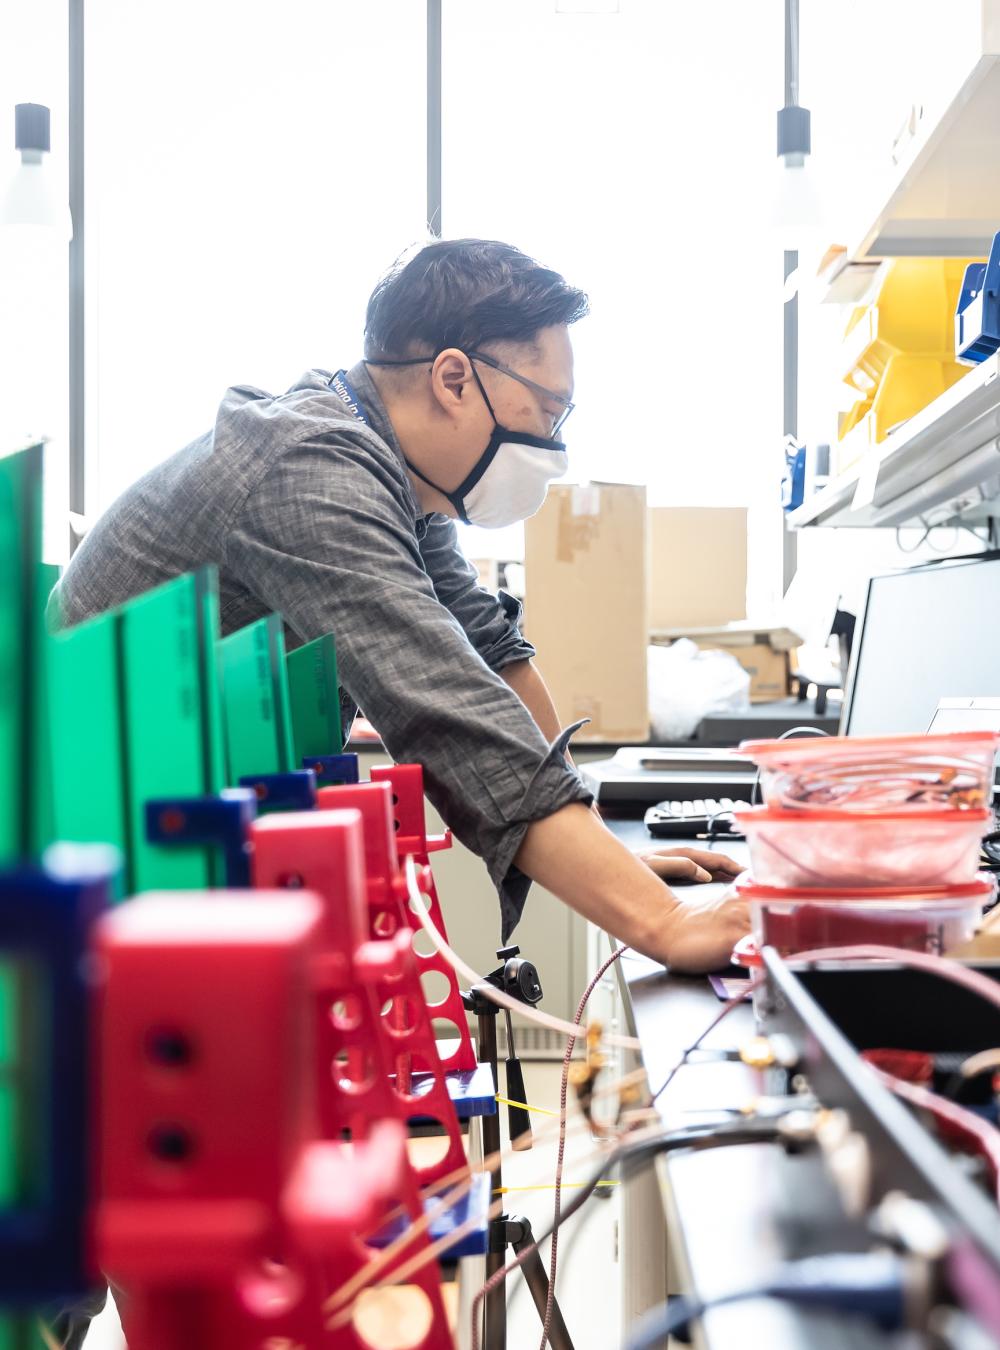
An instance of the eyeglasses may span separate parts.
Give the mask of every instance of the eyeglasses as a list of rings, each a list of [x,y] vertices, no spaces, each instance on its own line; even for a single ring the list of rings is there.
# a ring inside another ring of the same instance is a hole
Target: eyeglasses
[[[554,439],[563,426],[575,406],[573,402],[522,375],[496,359],[478,351],[470,350],[467,354],[470,359],[482,363],[515,380],[532,391],[542,400],[548,400],[561,406],[562,411],[556,415],[548,414],[553,418],[549,436]],[[366,358],[366,364],[387,367],[400,367],[433,364],[434,357],[419,357],[399,360],[372,358]]]
[[[559,405],[562,411],[553,417],[550,436],[555,439],[576,405],[573,402],[547,388],[536,383],[494,358],[477,351],[471,350],[467,353],[470,359],[482,363],[515,380],[532,391],[543,400],[548,400]]]

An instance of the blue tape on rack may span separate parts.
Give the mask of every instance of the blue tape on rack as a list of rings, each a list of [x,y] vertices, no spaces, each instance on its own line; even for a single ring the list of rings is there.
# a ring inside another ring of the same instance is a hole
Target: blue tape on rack
[[[785,454],[786,466],[781,485],[781,503],[783,511],[791,512],[801,505],[804,499],[806,452],[805,446],[786,446]]]
[[[303,758],[303,766],[314,771],[318,786],[323,787],[356,784],[360,781],[358,757],[355,753],[343,753],[336,755],[328,755]]]
[[[252,790],[256,794],[258,810],[262,813],[273,811],[312,810],[317,805],[317,784],[315,772],[308,769],[272,774],[242,776],[239,781],[241,786]]]
[[[428,1237],[431,1242],[449,1238],[468,1223],[475,1225],[448,1244],[441,1254],[445,1259],[452,1260],[471,1255],[480,1255],[488,1251],[489,1223],[489,1212],[492,1201],[492,1174],[485,1173],[473,1178],[470,1190],[453,1206],[435,1214],[428,1227]],[[409,1227],[408,1219],[400,1218],[387,1225],[367,1241],[376,1249],[386,1247]],[[424,1199],[425,1212],[434,1210],[442,1204],[440,1194],[431,1194]]]
[[[446,1070],[444,1074],[445,1084],[459,1120],[466,1120],[471,1117],[497,1114],[496,1090],[490,1065],[486,1063],[479,1063],[474,1070]],[[436,1073],[419,1071],[413,1073],[410,1095],[417,1100],[426,1095],[436,1081]],[[416,1122],[434,1118],[422,1117],[415,1107],[410,1118]]]
[[[147,840],[163,846],[215,846],[222,852],[227,887],[243,888],[250,887],[249,828],[257,813],[257,795],[248,788],[224,789],[218,796],[154,799],[146,803],[145,811]]]
[[[978,364],[1000,348],[1000,232],[994,236],[987,264],[973,263],[966,267],[955,316],[955,343],[956,359],[967,364]]]
[[[95,1282],[85,1258],[88,1196],[89,1094],[89,1004],[86,957],[89,929],[114,895],[122,858],[109,846],[58,844],[46,851],[41,864],[0,872],[0,954],[7,968],[8,991],[14,990],[8,1029],[12,1033],[0,1066],[0,1079],[8,1096],[5,1113],[13,1124],[12,1139],[30,1143],[26,1162],[15,1157],[15,1195],[0,1211],[0,1305],[20,1308],[78,1296]]]

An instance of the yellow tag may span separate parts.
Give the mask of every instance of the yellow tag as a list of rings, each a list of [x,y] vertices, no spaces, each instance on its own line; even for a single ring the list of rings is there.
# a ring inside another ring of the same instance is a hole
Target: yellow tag
[[[740,1050],[740,1060],[748,1066],[759,1069],[769,1067],[775,1063],[775,1056],[769,1040],[762,1036],[757,1036],[745,1043]]]
[[[496,1093],[495,1100],[501,1104],[518,1108],[532,1112],[559,1118],[559,1112],[535,1106],[522,1102],[509,1099]]]

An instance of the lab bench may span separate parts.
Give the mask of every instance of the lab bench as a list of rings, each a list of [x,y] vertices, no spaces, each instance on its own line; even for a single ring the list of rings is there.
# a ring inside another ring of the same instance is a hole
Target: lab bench
[[[847,1248],[858,1239],[856,1229],[844,1221],[841,1199],[818,1151],[788,1152],[778,1142],[666,1153],[622,1188],[620,1264],[622,1287],[622,1345],[635,1318],[673,1294],[693,1294],[704,1299],[771,1274],[778,1263],[834,1250],[839,1238]],[[655,1093],[680,1058],[723,1007],[705,978],[670,974],[659,964],[629,951],[612,966],[596,990],[594,1012],[609,1028],[638,1038],[642,1052],[618,1051],[613,1069],[624,1074],[641,1064]],[[860,1322],[758,1298],[711,1310],[692,1326],[692,1343],[703,1350],[848,1350],[885,1350],[907,1344],[902,1337],[881,1333]],[[761,1072],[735,1060],[717,1060],[696,1057],[679,1071],[655,1104],[662,1122],[671,1128],[732,1120],[768,1088]],[[702,1043],[705,1049],[736,1047],[756,1033],[750,1003],[737,1007]],[[651,843],[641,819],[610,820],[610,829],[633,851]],[[608,957],[614,945],[604,932],[590,926],[588,957],[593,971]],[[725,843],[719,847],[741,861],[745,845]],[[709,886],[697,888],[700,899],[709,893]]]

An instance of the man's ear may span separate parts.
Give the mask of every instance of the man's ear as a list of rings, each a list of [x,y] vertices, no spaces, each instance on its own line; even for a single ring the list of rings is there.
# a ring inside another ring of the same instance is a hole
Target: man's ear
[[[466,355],[457,348],[449,348],[438,354],[431,371],[431,386],[433,394],[446,412],[455,412],[461,407],[466,388],[472,379],[471,365]]]

